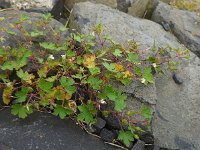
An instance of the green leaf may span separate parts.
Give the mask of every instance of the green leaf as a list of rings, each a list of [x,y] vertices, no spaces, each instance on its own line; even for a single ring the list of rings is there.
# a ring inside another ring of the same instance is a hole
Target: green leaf
[[[113,101],[115,105],[115,110],[119,112],[121,112],[126,106],[125,101],[127,98],[128,97],[119,90],[115,90],[112,86],[113,85],[107,85],[109,86],[105,87],[105,89],[103,93],[104,93],[106,94],[102,94],[98,95],[101,96],[103,100],[104,99],[106,98],[104,96],[106,95],[107,96],[109,100]]]
[[[93,103],[89,103],[86,105],[87,104],[83,104],[79,106],[78,107],[78,108],[80,112],[80,115],[79,113],[77,119],[80,121],[85,122],[87,124],[92,123],[94,120],[94,116],[96,112],[96,110],[93,105]]]
[[[115,107],[114,107],[116,111],[121,112],[126,106],[125,99],[126,101],[127,97],[124,93],[123,95],[119,90],[117,93],[117,99],[113,102],[115,102]]]
[[[118,57],[122,57],[122,51],[118,50],[120,49],[115,49],[115,51],[113,53],[114,56]]]
[[[49,77],[46,79],[45,80],[49,82],[54,82],[57,78],[57,76],[53,76]]]
[[[134,67],[134,73],[139,76],[143,75],[142,74],[142,72],[140,68],[138,67]]]
[[[20,17],[20,21],[23,21],[30,20],[29,16],[26,14],[21,14]]]
[[[142,105],[140,110],[141,114],[145,119],[150,120],[151,120],[152,116],[152,108],[150,106]]]
[[[80,72],[79,74],[73,75],[71,76],[74,78],[81,80],[87,76],[81,74]]]
[[[95,77],[91,76],[88,78],[88,82],[94,90],[99,90],[100,88],[100,86],[102,82],[103,81],[98,78],[100,77]]]
[[[68,30],[69,29],[64,26],[62,26],[58,29],[62,32],[64,32]]]
[[[62,119],[63,119],[67,116],[71,115],[73,112],[72,110],[68,109],[65,108],[59,105],[57,105],[54,110],[54,113],[53,114],[60,117]]]
[[[50,104],[48,100],[44,99],[41,99],[39,102],[39,104],[43,106],[44,107],[48,106]]]
[[[76,90],[75,86],[74,85],[75,82],[74,81],[72,78],[67,78],[63,76],[62,76],[60,81],[61,85],[65,87],[65,89],[69,95],[72,95]]]
[[[75,40],[79,42],[83,41],[82,40],[82,36],[80,35],[72,34],[74,39]]]
[[[27,97],[27,94],[33,90],[32,88],[28,87],[22,87],[21,90],[16,92],[15,95],[17,97],[17,101],[20,102],[25,102]]]
[[[51,82],[49,82],[43,79],[40,79],[38,83],[38,87],[44,91],[47,92],[51,92],[51,87],[52,89],[53,83]]]
[[[46,66],[44,66],[40,68],[37,72],[40,78],[42,77],[46,77],[48,70]]]
[[[104,67],[108,70],[112,72],[116,72],[115,67],[115,65],[111,63],[112,64],[110,64],[106,62],[107,63],[103,63]]]
[[[100,74],[100,68],[99,67],[95,67],[93,68],[89,68],[89,70],[91,74],[91,75],[95,75]]]
[[[6,54],[6,51],[4,49],[0,48],[0,56],[2,56]]]
[[[55,50],[57,48],[55,43],[49,42],[51,43],[45,42],[41,42],[43,43],[39,43],[40,46],[45,49]]]
[[[153,83],[154,79],[152,73],[151,67],[146,67],[145,66],[143,75],[145,80],[145,84],[149,83]]]
[[[138,64],[140,61],[138,54],[132,52],[128,54],[128,60],[134,63],[134,64]]]
[[[117,96],[112,85],[108,85],[105,89],[106,96],[111,100],[114,101],[117,97]]]
[[[47,13],[42,16],[48,21],[49,21],[54,17],[50,14],[52,13]]]
[[[7,32],[7,33],[13,36],[16,36],[18,34],[16,32],[10,31],[9,30],[5,32]]]
[[[134,141],[134,139],[133,134],[129,131],[121,131],[123,130],[119,131],[118,139],[122,141],[123,141],[123,142],[128,148],[130,146],[130,142]]]
[[[28,107],[29,106],[24,106],[20,104],[14,104],[13,106],[12,104],[11,110],[11,114],[16,115],[20,116],[19,117],[19,118],[23,118],[23,119],[27,117],[29,114],[33,113],[33,112],[32,108]]]
[[[37,37],[44,36],[46,34],[42,31],[34,30],[36,31],[31,32],[31,37]]]
[[[32,51],[27,49],[23,47],[22,47],[18,50],[21,51],[23,53],[23,57],[26,58],[30,57],[32,55]]]
[[[34,75],[33,74],[29,74],[26,70],[26,72],[22,72],[24,71],[21,69],[18,71],[17,72],[17,76],[23,80],[25,81],[29,81],[34,78]]]
[[[14,70],[12,69],[16,68],[16,63],[13,61],[6,61],[1,67],[2,70]]]
[[[68,49],[67,53],[66,53],[68,58],[74,57],[76,55],[75,51],[69,50]]]

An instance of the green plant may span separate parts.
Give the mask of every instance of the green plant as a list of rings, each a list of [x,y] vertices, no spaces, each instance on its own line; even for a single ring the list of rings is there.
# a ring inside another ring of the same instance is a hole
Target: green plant
[[[24,15],[20,17],[19,22],[14,22],[11,26],[12,29],[18,30],[22,33],[24,41],[17,40],[17,33],[10,29],[4,28],[4,32],[11,34],[18,44],[15,48],[7,47],[0,47],[0,72],[1,86],[4,90],[3,95],[3,100],[6,105],[11,105],[11,114],[17,115],[21,118],[25,118],[35,110],[41,111],[47,111],[63,119],[67,116],[71,116],[76,117],[78,121],[88,124],[95,124],[99,112],[105,115],[112,112],[121,122],[121,126],[125,125],[128,126],[128,131],[121,128],[118,139],[123,141],[127,147],[132,140],[139,138],[135,131],[143,132],[139,127],[135,127],[136,122],[130,118],[139,113],[141,113],[147,120],[144,122],[148,123],[151,117],[151,113],[149,109],[143,106],[141,112],[128,112],[122,117],[122,112],[126,105],[127,96],[120,89],[116,89],[111,82],[117,82],[126,86],[130,84],[133,80],[138,80],[146,85],[154,82],[153,74],[163,72],[162,66],[167,64],[172,71],[175,65],[180,59],[189,57],[188,51],[181,51],[169,48],[157,49],[155,47],[139,52],[137,43],[133,41],[128,41],[126,47],[112,41],[109,36],[104,34],[106,29],[100,24],[94,28],[93,32],[88,35],[76,33],[71,33],[63,42],[56,40],[61,38],[61,34],[67,29],[63,28],[56,32],[50,25],[50,30],[42,31],[38,28],[33,29],[31,33],[27,32],[23,25],[25,21],[32,22],[28,16]],[[45,39],[40,37],[47,37],[50,32],[54,38],[50,41],[39,41],[39,51],[35,53],[30,50],[33,46],[33,42],[34,38]],[[38,20],[37,27],[42,27],[47,28],[52,17],[49,14],[44,16],[43,20]],[[11,74],[16,74],[17,78],[13,80],[9,78]],[[102,105],[108,105],[109,109],[103,109]],[[164,53],[174,53],[173,57]],[[31,65],[31,69],[26,67]]]

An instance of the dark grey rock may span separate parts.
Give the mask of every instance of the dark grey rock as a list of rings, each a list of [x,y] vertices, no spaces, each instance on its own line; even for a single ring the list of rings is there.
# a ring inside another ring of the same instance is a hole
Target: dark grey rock
[[[183,83],[183,79],[182,79],[175,73],[173,73],[172,77],[175,83],[179,85],[181,85]]]
[[[8,2],[10,3],[12,8],[23,9],[28,9],[33,8],[46,7],[48,10],[48,8],[52,8],[57,0],[31,0],[33,1],[25,0],[1,0],[1,2],[3,1]]]
[[[103,129],[105,127],[106,123],[107,122],[103,119],[99,117],[97,119],[96,125],[95,123],[94,127],[96,130],[97,134],[99,134],[102,128]]]
[[[171,29],[169,23],[168,23],[164,21],[162,21],[161,24],[165,30],[166,31],[170,31]]]
[[[3,94],[3,90],[4,89],[0,88],[0,108],[3,104],[4,105],[2,98]]]
[[[51,11],[51,13],[56,20],[61,20],[59,19],[64,18],[64,4],[65,0],[58,0],[54,6]]]
[[[132,150],[144,150],[145,144],[146,143],[140,140],[138,140],[133,147]]]
[[[125,147],[130,150],[133,148],[134,143],[131,141],[128,147],[122,142],[124,141],[120,141],[124,146]]]
[[[128,8],[131,7],[131,0],[117,0],[117,9],[123,12],[128,13]]]
[[[9,7],[11,6],[9,1],[3,0],[1,0],[0,5],[0,9],[10,8]]]
[[[161,2],[160,2],[153,13],[152,18],[152,20],[156,22],[161,24],[163,21],[169,23],[171,22],[173,25],[172,33],[178,38],[181,43],[182,43],[190,50],[200,57],[200,49],[199,51],[200,43],[200,24],[197,24],[197,22],[198,18],[197,13],[184,10],[182,10],[176,9],[165,3]]]
[[[50,9],[43,7],[39,7],[35,8],[26,9],[23,11],[29,12],[42,13],[43,14],[48,13],[52,10],[49,8]]]
[[[75,122],[69,119],[62,120],[52,115],[45,113],[34,112],[34,113],[25,119],[21,120],[10,114],[10,110],[8,109],[6,110],[0,111],[0,149],[3,150],[95,150],[114,150],[118,149],[118,148],[107,145],[103,143],[103,141],[84,132],[79,126],[75,124]]]
[[[110,113],[106,119],[105,117],[106,123],[106,124],[109,128],[114,129],[120,129],[121,125],[120,127],[120,120],[115,116],[111,113]]]
[[[178,71],[178,75],[184,82],[180,85],[171,80],[171,74],[168,78],[160,77],[156,79],[156,85],[158,100],[156,106],[156,112],[153,119],[152,123],[152,127],[153,133],[155,140],[155,144],[161,147],[171,149],[175,149],[188,150],[188,145],[192,150],[200,150],[200,140],[199,136],[200,128],[199,129],[200,123],[200,119],[199,109],[200,105],[199,101],[200,93],[200,75],[199,77],[200,66],[197,64],[200,64],[198,57],[194,57],[196,58],[191,58],[191,63],[187,65],[183,65]],[[181,147],[180,141],[185,141],[187,146]],[[176,138],[179,137],[179,140]]]
[[[112,132],[112,131],[105,128],[101,130],[100,135],[100,136],[104,141],[111,142],[117,137],[115,133]]]
[[[151,132],[147,131],[145,132],[143,132],[140,136],[140,140],[146,143],[147,144],[154,144],[154,137]]]
[[[175,141],[176,145],[180,148],[178,149],[185,149],[190,150],[197,149],[194,147],[196,146],[192,144],[188,142],[187,143],[187,139],[181,138],[177,136],[175,137]]]
[[[145,150],[160,150],[160,147],[156,145],[146,145],[144,149]]]

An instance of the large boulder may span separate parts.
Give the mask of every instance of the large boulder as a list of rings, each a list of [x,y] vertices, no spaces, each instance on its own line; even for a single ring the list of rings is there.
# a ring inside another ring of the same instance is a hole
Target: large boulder
[[[200,127],[200,115],[199,111],[200,103],[199,101],[200,97],[200,73],[199,75],[200,69],[200,62],[199,58],[193,55],[191,59],[191,63],[186,65],[185,63],[177,72],[178,78],[183,80],[183,83],[180,85],[176,84],[173,80],[165,77],[160,77],[156,79],[157,98],[156,111],[153,121],[152,126],[153,133],[155,138],[155,144],[159,145],[159,146],[172,149],[189,150],[200,150],[200,139],[199,134],[200,130],[199,125]]]
[[[10,3],[11,7],[21,9],[27,9],[37,7],[53,8],[54,5],[56,1],[59,1],[57,0],[31,0],[33,1],[25,0],[1,0],[4,2]]]
[[[122,88],[124,92],[134,97],[130,98],[127,105],[129,109],[133,110],[136,104],[133,100],[145,102],[154,105],[156,102],[155,115],[153,119],[152,130],[155,137],[156,143],[159,146],[171,149],[192,149],[198,150],[199,148],[200,139],[198,136],[200,121],[200,114],[198,113],[199,105],[200,89],[198,88],[200,83],[200,78],[199,74],[200,66],[199,64],[200,60],[191,51],[191,60],[182,64],[178,68],[176,76],[173,81],[171,72],[167,73],[167,76],[156,78],[156,84],[149,85],[149,88],[139,84],[133,83],[127,88]],[[123,43],[129,39],[133,39],[141,44],[140,49],[146,49],[155,44],[158,47],[165,47],[169,46],[173,48],[184,48],[171,33],[165,31],[162,26],[154,22],[147,20],[135,18],[112,8],[99,4],[95,4],[88,2],[79,3],[74,6],[73,11],[70,17],[70,27],[73,28],[82,33],[89,33],[93,27],[100,23],[107,27],[107,32],[117,43]],[[181,84],[175,80],[183,80],[183,83]]]
[[[73,120],[67,119],[61,120],[61,119],[50,114],[37,112],[34,113],[27,118],[22,120],[10,114],[10,109],[5,110],[1,110],[0,115],[0,131],[1,135],[0,140],[0,149],[3,150],[61,150],[101,150],[119,150],[118,148],[111,146],[107,145],[100,139],[90,135],[83,131]]]
[[[103,4],[108,6],[112,8],[115,8],[121,11],[129,14],[133,16],[142,17],[150,17],[152,13],[152,11],[155,7],[158,1],[159,0],[65,0],[65,16],[67,17],[69,16],[72,9],[74,5],[75,4],[80,2],[84,2],[88,1],[90,2]]]
[[[151,8],[154,2],[154,0],[134,0],[131,5],[132,6],[128,8],[128,14],[132,15],[133,16],[141,17],[145,17],[145,14],[146,16],[148,10],[147,10],[150,6]]]
[[[46,21],[44,15],[39,13],[30,13],[23,11],[9,10],[11,11],[2,11],[0,14],[1,21],[0,28],[4,30],[0,30],[0,35],[1,39],[0,46],[1,47],[19,48],[21,44],[21,46],[25,46],[30,45],[29,42],[28,38],[30,38],[31,32],[38,31],[44,31],[44,34],[46,34],[46,36],[38,37],[31,37],[33,42],[33,44],[27,48],[31,50],[32,50],[36,58],[40,55],[41,48],[39,45],[40,42],[55,42],[58,44],[62,44],[68,34],[68,32],[61,32],[60,28],[64,26],[59,22],[54,19],[50,19],[48,23],[46,25],[42,24]],[[23,30],[20,30],[20,28],[18,28],[18,24],[21,18],[22,20],[23,18],[27,18],[22,22]],[[26,68],[27,71],[33,71],[31,70],[32,66],[32,63],[28,63],[28,65]],[[61,37],[60,35],[57,40],[53,31],[53,30],[56,32],[61,33]],[[54,52],[47,50],[45,52],[47,57],[52,53]],[[56,58],[61,57],[59,52],[55,54]],[[28,35],[25,34],[28,33]]]
[[[169,24],[167,25],[171,27],[171,32],[175,33],[174,34],[179,40],[182,43],[189,49],[195,53],[196,55],[200,56],[200,48],[199,50],[200,44],[200,24],[197,23],[197,19],[198,19],[197,13],[184,10],[182,10],[176,9],[165,3],[161,2],[160,2],[156,9],[153,13],[152,20],[158,23],[163,24]]]
[[[4,9],[10,7],[11,6],[9,1],[7,0],[2,0],[0,4],[0,9]]]
[[[95,3],[100,3],[106,5],[110,7],[116,8],[117,6],[117,0],[66,0],[65,3],[65,7],[69,9],[70,11],[72,9],[75,3],[84,2],[89,1]]]

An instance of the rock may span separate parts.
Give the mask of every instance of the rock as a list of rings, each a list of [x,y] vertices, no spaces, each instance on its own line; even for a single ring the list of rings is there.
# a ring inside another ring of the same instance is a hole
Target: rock
[[[132,15],[133,16],[141,17],[143,18],[145,16],[147,9],[149,6],[152,1],[153,3],[153,0],[134,0],[134,2],[130,5],[132,6],[128,8],[128,14]]]
[[[0,10],[1,9],[9,8],[11,6],[9,1],[7,0],[1,0],[0,6]]]
[[[52,30],[53,28],[56,32],[60,32],[60,28],[64,26],[59,22],[53,19],[45,26],[38,26],[39,22],[44,21],[44,17],[43,14],[35,13],[30,13],[23,11],[9,10],[11,11],[3,11],[0,13],[0,17],[4,19],[1,21],[0,28],[5,28],[10,31],[14,32],[17,35],[12,35],[6,32],[1,30],[0,33],[0,37],[4,38],[3,42],[0,43],[0,47],[6,47],[15,48],[19,47],[18,40],[25,45],[26,45],[27,42],[23,35],[21,31],[17,29],[16,24],[15,22],[19,21],[20,16],[25,15],[27,15],[30,19],[24,21],[23,26],[24,28],[29,34],[36,29],[40,31],[46,31],[47,36],[46,34],[44,37],[40,38],[33,38],[33,46],[28,48],[33,51],[33,54],[37,57],[39,56],[41,48],[39,45],[40,42],[53,42],[53,41],[57,43],[58,44],[62,44],[62,43],[67,36],[69,32],[65,32],[61,33],[61,35],[57,40],[53,32],[47,32]],[[31,72],[34,67],[33,66],[31,62],[29,62],[27,66],[24,69]],[[61,52],[57,52],[59,53],[55,53],[55,58],[60,58],[61,56]],[[53,53],[48,50],[45,51],[47,57],[51,54]],[[11,23],[13,26],[15,27],[11,27]]]
[[[140,140],[144,142],[146,144],[154,144],[154,137],[150,131],[146,131],[148,132],[143,132],[141,136],[140,135]]]
[[[123,141],[120,140],[119,143],[120,141],[122,145],[123,143],[123,146],[127,148],[129,150],[131,150],[134,144],[134,143],[130,141],[129,146],[126,146]]]
[[[127,101],[126,100],[127,105],[124,111],[123,112],[123,117],[126,114],[127,110],[131,111],[140,112],[141,112],[141,111],[144,106],[150,109],[151,110],[151,114],[149,114],[153,116],[153,109],[152,105],[147,104],[149,103],[141,102],[143,101],[137,98],[131,97],[133,96],[128,96]],[[148,131],[148,128],[146,128],[147,122],[146,123],[146,118],[140,113],[138,114],[132,115],[130,118],[136,122],[138,122],[134,125],[141,128],[142,130],[147,131]],[[141,135],[139,131],[138,133],[136,132],[139,136]]]
[[[101,136],[102,140],[109,142],[111,142],[116,138],[116,134],[112,132],[112,131],[105,128],[103,129],[102,129],[100,133],[100,138]]]
[[[159,0],[168,4],[173,0]]]
[[[158,99],[157,104],[157,110],[160,112],[155,114],[152,124],[152,128],[155,140],[155,144],[159,146],[171,149],[192,150],[196,150],[200,149],[200,139],[198,134],[200,131],[200,129],[196,127],[200,125],[200,116],[199,112],[200,102],[199,104],[200,90],[199,88],[200,84],[200,77],[199,73],[200,69],[200,62],[199,58],[195,57],[191,59],[191,63],[182,67],[182,69],[179,69],[179,76],[184,82],[180,85],[179,85],[169,78],[159,77],[156,81],[157,95]]]
[[[70,14],[70,10],[71,11],[74,5],[75,4],[81,2],[90,2],[103,4],[112,8],[115,8],[121,11],[129,14],[133,16],[142,17],[147,17],[151,16],[151,14],[156,5],[154,4],[157,4],[157,0],[68,0],[70,1],[65,1],[65,6],[64,4],[65,10],[65,15],[67,18]]]
[[[3,150],[43,150],[74,150],[97,150],[114,150],[118,149],[118,148],[107,145],[101,140],[84,132],[79,126],[75,124],[76,123],[69,119],[60,120],[62,119],[46,113],[35,112],[27,118],[22,120],[11,115],[9,109],[0,112],[0,134],[1,132],[0,141],[0,149]]]
[[[2,98],[3,94],[3,89],[0,88],[0,98],[1,96],[0,103],[0,109],[1,107],[2,106],[4,105]]]
[[[150,94],[156,95],[155,103],[156,102],[155,112],[152,123],[152,129],[155,140],[155,144],[161,147],[172,149],[185,149],[199,150],[200,139],[198,134],[200,131],[200,116],[199,111],[200,105],[199,101],[200,93],[200,78],[199,74],[200,70],[200,61],[198,57],[191,52],[191,57],[190,61],[182,62],[182,65],[178,66],[177,72],[180,77],[184,81],[181,85],[177,85],[172,78],[172,72],[166,72],[166,76],[157,77],[155,83],[149,86],[154,86],[153,90],[146,92],[140,98],[144,103]],[[76,4],[70,17],[70,27],[76,29],[82,33],[89,33],[92,28],[99,23],[101,23],[107,27],[107,34],[111,35],[113,40],[119,43],[124,43],[127,39],[132,39],[141,44],[139,50],[146,49],[152,46],[155,42],[156,47],[166,47],[168,46],[174,48],[185,49],[170,32],[166,32],[161,25],[148,20],[131,17],[131,16],[100,4],[95,4],[86,2],[82,3]],[[132,83],[130,87],[126,88],[130,95],[134,97],[137,85],[136,83]],[[127,102],[127,106],[132,106],[131,100]],[[187,148],[182,148],[184,144]],[[143,87],[144,92],[146,87]],[[146,98],[143,98],[145,94]],[[130,110],[127,107],[126,110]],[[171,16],[167,13],[165,14]]]
[[[175,83],[180,85],[181,84],[183,83],[183,80],[175,73],[174,72],[172,77]]]
[[[56,20],[58,20],[62,18],[64,18],[64,4],[65,0],[58,0],[56,4],[54,6],[51,11],[51,13]]]
[[[45,14],[50,12],[51,10],[52,9],[48,9],[44,7],[36,7],[38,8],[33,8],[25,9],[24,11],[28,12],[32,12]]]
[[[128,13],[128,8],[131,7],[131,3],[134,1],[131,0],[117,0],[117,9],[123,12]]]
[[[99,117],[97,119],[96,125],[95,123],[94,127],[96,130],[97,134],[99,134],[102,128],[103,129],[105,127],[106,123],[107,122],[103,119]]]
[[[67,18],[70,14],[70,10],[71,11],[74,5],[75,4],[80,2],[84,2],[89,1],[95,3],[100,3],[108,6],[113,8],[117,8],[117,0],[66,0],[64,5],[65,9],[65,15]]]
[[[141,45],[140,49],[151,48],[154,43],[154,39],[156,43],[155,42],[156,47],[165,47],[169,46],[173,48],[182,47],[177,41],[176,38],[169,33],[165,32],[163,28],[158,24],[148,20],[144,19],[135,18],[122,12],[116,10],[108,7],[101,4],[96,4],[88,2],[83,2],[75,5],[73,9],[74,10],[71,15],[70,18],[70,22],[69,24],[70,28],[74,28],[83,33],[89,33],[92,27],[96,25],[101,22],[102,24],[108,28],[107,33],[111,36],[114,41],[121,43],[125,42],[130,39],[135,40],[135,41],[140,43]]]
[[[173,25],[172,33],[173,31],[173,33],[179,40],[181,42],[190,50],[200,57],[200,48],[199,50],[200,44],[200,24],[195,23],[197,22],[198,15],[194,12],[190,12],[185,10],[181,10],[173,8],[169,5],[166,4],[162,2],[160,2],[153,14],[152,19],[152,20],[161,24],[164,21],[170,24],[171,22]]]
[[[143,141],[138,140],[135,144],[131,150],[144,150],[145,144]]]
[[[111,113],[110,113],[106,119],[105,117],[106,123],[106,125],[111,129],[120,129],[121,128],[120,124],[120,120],[115,116]]]
[[[25,0],[3,0],[9,2],[11,5],[11,7],[21,9],[27,9],[39,7],[52,8],[53,8],[53,7],[57,0],[31,0],[33,1]]]
[[[161,24],[165,30],[166,31],[170,31],[171,29],[169,23],[168,23],[164,21],[162,21]]]
[[[141,44],[141,48],[140,46],[139,49],[146,49],[152,47],[155,41],[157,47],[165,47],[169,46],[175,48],[179,47],[183,47],[177,42],[176,38],[169,33],[165,32],[163,28],[159,25],[151,21],[132,17],[131,16],[116,10],[110,8],[100,4],[95,4],[86,2],[84,3],[80,3],[75,5],[74,10],[70,16],[70,20],[69,27],[74,28],[83,33],[89,33],[92,27],[96,26],[100,22],[108,28],[107,33],[112,37],[114,41],[121,43],[125,42],[129,39],[133,39],[137,42]],[[119,85],[117,86],[121,89],[126,93],[135,95],[136,98],[142,99],[142,101],[147,102],[151,104],[155,104],[157,98],[156,93],[156,89],[154,83],[146,87],[142,84],[138,82],[133,82],[130,86],[126,87],[122,87]]]
[[[145,149],[143,150],[167,150],[165,149],[160,149],[160,147],[156,145],[149,145],[145,146]]]

